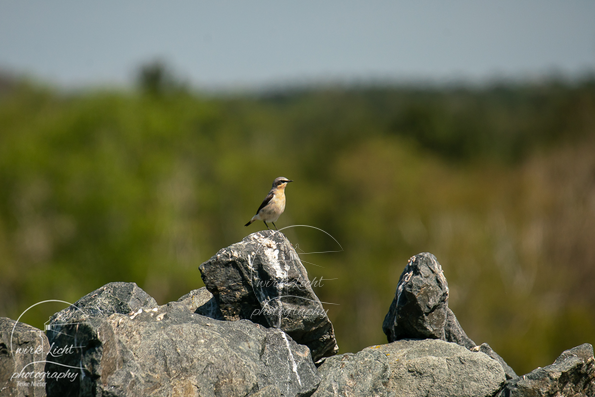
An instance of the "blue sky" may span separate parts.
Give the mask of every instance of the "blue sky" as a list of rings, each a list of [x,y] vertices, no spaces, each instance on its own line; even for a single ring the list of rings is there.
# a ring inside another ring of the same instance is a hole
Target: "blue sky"
[[[0,2],[0,69],[32,75],[64,87],[110,84],[130,84],[139,65],[155,59],[165,60],[177,74],[197,87],[210,88],[250,88],[273,84],[287,84],[325,80],[348,81],[390,80],[395,81],[428,80],[440,82],[456,80],[483,81],[496,78],[536,78],[554,72],[573,77],[595,69],[595,1],[513,1],[509,0],[479,1],[353,1],[347,0],[309,1],[179,1],[169,2],[152,0],[92,2],[48,0],[4,1]]]

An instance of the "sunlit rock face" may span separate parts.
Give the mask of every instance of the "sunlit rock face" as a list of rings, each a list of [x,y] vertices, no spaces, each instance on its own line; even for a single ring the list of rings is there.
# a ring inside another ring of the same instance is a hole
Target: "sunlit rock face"
[[[251,234],[239,242],[221,250],[199,268],[206,287],[213,294],[224,319],[230,321],[241,319],[247,319],[264,326],[278,328],[284,331],[296,341],[309,347],[315,362],[323,357],[334,355],[338,350],[333,327],[321,302],[313,291],[308,279],[308,275],[297,253],[283,233],[276,231],[268,230]]]

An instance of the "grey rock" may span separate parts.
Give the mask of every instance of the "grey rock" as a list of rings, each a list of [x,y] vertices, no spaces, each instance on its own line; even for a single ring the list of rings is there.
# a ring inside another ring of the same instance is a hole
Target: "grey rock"
[[[343,354],[328,358],[319,366],[318,370],[321,377],[321,382],[317,390],[313,396],[317,397],[338,396],[384,396],[388,395],[388,387],[391,374],[391,370],[388,356],[375,348],[367,348],[355,354],[351,353]]]
[[[23,323],[4,317],[0,317],[0,396],[15,397],[27,396],[31,397],[46,396],[44,373],[46,355],[50,350],[48,340],[43,331]]]
[[[508,381],[498,395],[500,397],[543,396],[586,397],[595,397],[595,362],[592,345],[586,343],[565,351],[551,365],[533,370],[528,374]]]
[[[157,309],[157,302],[149,295],[134,283],[112,282],[86,295],[67,308],[55,314],[51,317],[46,331],[50,344],[64,350],[64,354],[49,357],[46,366],[46,371],[53,373],[63,373],[63,379],[54,378],[48,379],[46,389],[49,396],[75,396],[94,395],[96,382],[99,376],[95,370],[101,361],[103,353],[103,341],[107,336],[98,334],[99,330],[111,314],[129,314],[145,310]]]
[[[515,371],[495,352],[486,344],[479,346],[467,336],[448,304],[449,291],[447,281],[441,266],[434,255],[430,253],[421,253],[410,258],[400,278],[395,295],[383,323],[383,330],[389,342],[404,339],[419,339],[432,338],[455,343],[473,351],[482,351],[500,363],[508,379],[516,377]]]
[[[79,376],[71,381],[62,379],[53,383],[48,389],[48,396],[160,396],[169,395],[231,396],[260,395],[305,396],[312,394],[320,380],[308,348],[298,344],[279,329],[269,329],[245,320],[232,322],[218,321],[192,312],[211,298],[202,290],[193,291],[177,301],[156,307],[152,299],[137,299],[147,295],[134,284],[114,283],[103,287],[74,304],[78,307],[65,309],[52,318],[50,340],[66,343],[76,340],[76,354],[54,358],[56,368],[62,366],[63,370],[73,367]],[[86,297],[95,296],[95,301]]]
[[[401,340],[385,345],[369,347],[355,354],[345,354],[327,358],[318,369],[322,379],[318,390],[312,395],[318,397],[335,396],[441,396],[493,396],[505,381],[504,371],[497,362],[481,352],[472,352],[459,345],[434,339],[424,340]]]
[[[194,291],[199,291],[202,301],[201,305],[196,308],[194,312],[201,315],[215,319],[220,320],[225,320],[223,315],[214,296],[205,288],[207,287],[203,287],[200,289]],[[208,298],[208,300],[204,299]]]
[[[52,316],[50,320],[51,327],[59,327],[60,323],[67,319],[70,321],[74,318],[88,319],[99,318],[100,319],[115,313],[126,314],[136,311],[142,308],[145,309],[158,307],[157,301],[134,283],[118,282],[112,282],[84,296],[75,303],[66,309],[59,312]]]
[[[474,347],[475,343],[463,331],[454,314],[448,307],[448,300],[449,294],[448,285],[441,266],[434,255],[427,253],[422,253],[410,258],[400,278],[395,295],[383,324],[383,330],[387,337],[389,342],[409,338],[417,339],[432,338],[456,343],[468,348]]]
[[[401,275],[394,298],[383,323],[383,330],[387,337],[389,343],[400,339],[413,338],[424,339],[422,338],[444,339],[445,335],[444,329],[447,318],[447,302],[449,291],[441,266],[433,255],[428,253],[422,253],[409,259],[408,263]]]
[[[223,316],[213,295],[204,286],[202,288],[190,291],[189,293],[179,298],[177,302],[172,302],[169,304],[182,305],[189,311],[208,317],[219,320],[224,320]]]
[[[213,299],[213,295],[204,287],[197,289],[193,290],[179,298],[176,302],[170,302],[170,304],[180,304],[184,306],[190,312],[196,312],[202,307]]]
[[[280,231],[266,230],[249,235],[240,242],[223,249],[199,267],[205,286],[214,296],[217,306],[225,320],[232,321],[247,319],[267,327],[279,328],[288,334],[297,342],[309,347],[315,360],[336,354],[338,350],[332,325],[322,304],[311,288],[307,273],[294,249],[284,235]]]

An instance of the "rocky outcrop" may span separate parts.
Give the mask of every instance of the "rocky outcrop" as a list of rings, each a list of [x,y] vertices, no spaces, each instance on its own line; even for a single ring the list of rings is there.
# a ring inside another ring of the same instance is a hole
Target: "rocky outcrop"
[[[57,371],[59,367],[75,369],[79,375],[70,382],[60,381],[48,382],[48,395],[65,396],[107,395],[112,396],[140,395],[145,396],[181,395],[220,396],[247,395],[264,390],[288,396],[309,395],[315,390],[320,380],[308,348],[297,344],[283,332],[274,328],[266,328],[246,320],[233,322],[219,321],[193,313],[191,309],[204,303],[205,291],[194,291],[178,301],[158,307],[151,298],[133,283],[111,283],[86,296],[69,308],[55,315],[50,322],[50,341],[63,345],[77,341],[76,353],[50,359],[49,371]]]
[[[486,343],[477,346],[465,333],[448,305],[448,286],[440,265],[433,255],[425,253],[411,258],[401,276],[394,299],[382,327],[391,343],[366,348],[359,352],[338,355],[332,326],[321,303],[311,289],[306,272],[286,238],[279,231],[267,231],[254,234],[218,253],[199,267],[207,287],[191,291],[176,301],[161,306],[134,283],[110,283],[89,294],[52,317],[47,327],[47,338],[41,331],[9,319],[0,320],[0,396],[111,396],[435,396],[595,396],[595,363],[592,345],[585,344],[565,352],[551,365],[520,377]],[[38,385],[17,382],[40,378]]]
[[[5,317],[0,317],[0,396],[13,397],[29,396],[30,397],[45,396],[45,380],[43,376],[46,356],[49,351],[49,345],[47,337],[41,330]],[[57,350],[52,354],[60,354]]]
[[[551,396],[578,397],[595,397],[595,364],[593,348],[591,344],[584,344],[565,351],[551,365],[537,369],[527,374],[509,381],[506,384],[497,397]]]
[[[212,293],[224,319],[230,321],[241,319],[247,319],[264,326],[281,329],[299,343],[308,346],[315,360],[336,354],[338,347],[335,339],[333,327],[322,304],[311,288],[307,273],[292,245],[280,231],[266,230],[249,235],[240,242],[221,250],[199,268],[206,287]]]
[[[498,391],[505,380],[504,371],[498,362],[481,352],[472,352],[458,345],[434,339],[424,340],[401,340],[385,345],[369,347],[356,354],[344,354],[326,359],[319,369],[322,381],[314,396],[320,397],[343,396],[396,396],[400,395],[413,397],[420,396],[436,397],[451,396],[491,396]]]

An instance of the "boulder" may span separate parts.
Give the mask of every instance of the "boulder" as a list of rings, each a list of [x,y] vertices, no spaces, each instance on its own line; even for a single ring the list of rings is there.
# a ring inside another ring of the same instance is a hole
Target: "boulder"
[[[50,348],[47,338],[43,331],[23,323],[4,317],[0,317],[0,396],[13,397],[27,396],[31,397],[46,396],[45,381],[45,360]]]
[[[53,315],[50,319],[49,324],[46,328],[48,332],[48,337],[52,338],[59,333],[62,323],[72,322],[74,318],[89,321],[100,320],[114,313],[127,314],[142,309],[148,309],[157,308],[158,304],[152,297],[134,283],[118,282],[112,282],[86,295],[67,308]]]
[[[400,278],[395,295],[383,324],[383,330],[387,337],[389,342],[407,338],[418,339],[430,338],[453,342],[465,347],[470,348],[476,345],[465,333],[453,313],[448,307],[449,291],[447,281],[441,266],[434,255],[427,253],[421,253],[410,258]]]
[[[100,370],[104,355],[103,346],[112,335],[100,334],[99,331],[111,315],[120,314],[129,314],[144,310],[157,310],[158,306],[154,299],[134,283],[112,282],[86,295],[67,308],[53,315],[46,327],[46,331],[50,344],[63,350],[63,354],[47,358],[46,371],[52,373],[62,373],[65,377],[48,379],[46,389],[49,396],[78,396],[93,395],[97,389],[96,385],[101,374]],[[101,381],[106,382],[104,377]]]
[[[158,307],[151,298],[133,283],[111,283],[84,297],[69,308],[58,313],[51,318],[49,338],[58,344],[67,344],[76,341],[75,354],[52,358],[53,363],[47,365],[54,370],[73,368],[80,375],[71,381],[58,380],[48,385],[48,396],[125,396],[134,395],[151,396],[174,395],[228,396],[249,394],[295,396],[310,395],[317,387],[319,378],[308,348],[298,344],[279,329],[263,327],[246,320],[232,322],[220,321],[194,313],[192,309],[203,306],[211,297],[203,290],[193,291],[177,301]]]
[[[592,345],[586,343],[565,351],[550,365],[542,368],[538,368],[527,374],[508,381],[498,395],[500,397],[543,396],[588,397],[595,397],[595,361]]]
[[[355,354],[345,354],[327,358],[319,368],[319,373],[322,379],[319,387],[313,396],[319,397],[336,396],[429,396],[493,396],[505,381],[504,371],[498,362],[480,352],[472,352],[456,344],[434,339],[425,340],[401,340],[385,345],[369,347]]]
[[[449,292],[447,282],[440,265],[434,256],[428,253],[423,253],[410,258],[400,277],[395,295],[388,312],[383,323],[383,331],[387,336],[389,343],[397,340],[409,338],[420,339],[430,338],[445,340],[445,328],[447,317],[447,301]]]
[[[434,255],[430,253],[421,253],[410,258],[400,278],[395,295],[383,323],[383,330],[389,342],[405,339],[419,339],[432,338],[455,343],[473,351],[480,351],[500,362],[508,380],[517,376],[511,367],[495,352],[486,344],[478,346],[466,334],[452,311],[448,306],[449,288],[441,266]]]
[[[219,311],[224,319],[230,321],[246,319],[270,328],[277,328],[282,330],[298,343],[308,346],[315,360],[336,354],[338,348],[335,338],[333,327],[322,304],[311,288],[307,272],[294,249],[282,232],[267,230],[251,234],[239,242],[221,250],[199,267],[205,286],[213,295]]]

